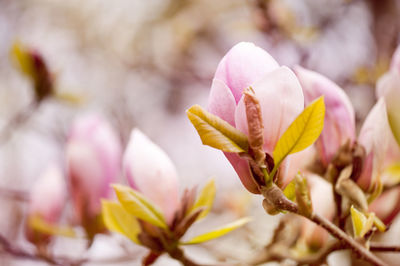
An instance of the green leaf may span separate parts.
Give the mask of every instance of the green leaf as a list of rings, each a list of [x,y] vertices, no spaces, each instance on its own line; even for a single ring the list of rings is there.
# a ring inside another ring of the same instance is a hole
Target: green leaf
[[[353,229],[355,237],[364,237],[365,234],[371,230],[376,220],[375,218],[375,214],[373,213],[369,213],[366,217],[366,215],[359,211],[352,205],[350,211],[351,211],[351,215],[353,227]]]
[[[29,218],[29,226],[34,230],[41,233],[51,235],[55,235],[74,238],[76,234],[73,228],[66,226],[61,226],[47,222],[41,217],[37,215],[35,215]]]
[[[116,193],[117,197],[119,201],[125,209],[128,212],[132,214],[136,217],[151,224],[164,229],[169,228],[165,221],[163,214],[140,193],[134,190],[129,187],[121,185],[116,185],[116,183],[113,187]]]
[[[214,239],[218,238],[242,226],[250,221],[251,219],[246,217],[238,220],[234,222],[228,224],[220,228],[201,235],[197,236],[193,238],[187,242],[181,243],[185,245],[197,244],[205,242]]]
[[[208,112],[198,105],[194,105],[186,111],[188,117],[193,125],[196,129],[204,145],[207,145],[225,152],[232,152],[234,153],[247,152],[248,148],[248,140],[246,135],[232,126],[227,122],[216,116]]]
[[[207,216],[212,207],[215,198],[216,192],[215,182],[212,178],[204,187],[200,193],[195,203],[192,207],[189,212],[190,213],[196,210],[201,207],[205,207],[205,208],[198,217],[197,220],[201,219]]]
[[[285,159],[287,155],[301,151],[314,143],[322,132],[324,122],[325,108],[323,95],[306,107],[303,111],[292,123],[283,134],[277,143],[273,152],[273,157],[275,165],[273,170],[270,175],[273,176],[278,168],[281,162]]]
[[[284,194],[289,200],[294,201],[296,198],[295,181],[295,179],[293,179],[285,188],[283,192]]]
[[[140,226],[136,218],[131,214],[126,211],[120,203],[106,200],[102,200],[102,214],[104,223],[108,229],[108,230],[119,233],[124,235],[130,239],[135,243],[140,244],[140,243],[137,237],[141,230]]]

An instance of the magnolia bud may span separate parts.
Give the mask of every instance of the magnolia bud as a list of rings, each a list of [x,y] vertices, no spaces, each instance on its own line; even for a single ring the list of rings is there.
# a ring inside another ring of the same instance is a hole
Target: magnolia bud
[[[26,236],[29,241],[37,245],[45,244],[50,240],[50,236],[36,230],[32,225],[33,219],[39,219],[49,224],[56,224],[59,220],[66,202],[66,188],[61,171],[58,167],[51,164],[43,173],[35,183],[32,188],[28,208],[28,214],[26,230]]]
[[[175,213],[179,206],[178,181],[177,173],[175,167],[167,154],[156,145],[140,131],[138,129],[134,129],[131,134],[130,140],[125,152],[123,162],[123,171],[128,180],[131,187],[144,194],[148,199],[162,210],[168,223],[172,222]]]
[[[68,175],[70,186],[77,222],[83,225],[89,235],[95,235],[99,222],[101,211],[101,198],[107,198],[110,194],[110,184],[114,182],[118,176],[120,170],[121,152],[121,146],[117,135],[106,121],[95,115],[87,115],[81,117],[74,122],[68,139],[66,151],[66,156]]]

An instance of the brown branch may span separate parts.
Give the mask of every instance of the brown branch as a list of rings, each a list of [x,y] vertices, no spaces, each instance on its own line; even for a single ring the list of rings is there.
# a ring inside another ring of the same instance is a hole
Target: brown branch
[[[382,245],[379,243],[370,243],[370,250],[374,252],[400,252],[400,246],[398,245]]]

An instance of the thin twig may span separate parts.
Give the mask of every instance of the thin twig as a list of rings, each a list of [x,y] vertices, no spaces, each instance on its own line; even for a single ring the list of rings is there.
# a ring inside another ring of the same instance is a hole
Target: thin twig
[[[370,250],[374,252],[400,252],[400,246],[398,245],[383,245],[379,243],[370,243]]]

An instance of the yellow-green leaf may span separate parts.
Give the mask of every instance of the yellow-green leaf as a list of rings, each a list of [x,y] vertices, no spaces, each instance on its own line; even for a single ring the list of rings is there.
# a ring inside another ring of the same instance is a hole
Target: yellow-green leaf
[[[277,142],[273,152],[273,157],[275,164],[275,171],[271,171],[274,173],[286,156],[303,150],[314,143],[322,132],[324,122],[325,108],[323,96],[321,96],[306,107],[303,111],[292,123]]]
[[[192,208],[190,209],[189,213],[201,207],[205,207],[204,211],[198,216],[197,220],[201,219],[207,216],[212,207],[215,198],[216,192],[215,182],[212,178],[204,187],[201,192]]]
[[[197,244],[205,242],[213,239],[218,238],[242,226],[247,223],[252,219],[249,218],[243,218],[228,224],[220,228],[201,235],[197,236],[193,238],[187,242],[181,243],[185,245]]]
[[[354,233],[355,237],[362,237],[362,235],[361,235],[364,228],[365,222],[366,224],[367,219],[363,213],[359,211],[353,206],[352,205],[350,210],[351,212],[351,216],[353,228]]]
[[[85,99],[80,95],[68,92],[64,92],[56,91],[54,97],[55,95],[55,98],[61,101],[74,105],[80,105],[85,102]]]
[[[389,176],[391,178],[387,181],[389,181],[391,185],[395,185],[400,183],[400,163],[398,162],[393,164],[392,164],[388,166],[385,170],[385,174]]]
[[[294,201],[296,198],[295,181],[295,179],[293,179],[285,188],[283,192],[284,194],[289,200]]]
[[[227,122],[216,116],[208,112],[198,105],[194,105],[186,111],[188,117],[193,125],[196,129],[204,145],[207,145],[225,152],[232,152],[236,153],[243,152],[247,152],[248,148],[248,140],[246,135],[232,126]]]
[[[158,208],[151,203],[140,193],[134,190],[129,187],[121,185],[112,185],[116,193],[117,197],[119,201],[125,209],[125,210],[141,220],[146,221],[158,227],[166,229],[168,227],[162,214],[158,209]]]
[[[138,222],[134,215],[130,214],[124,209],[120,203],[106,200],[102,200],[102,214],[104,223],[110,231],[119,233],[124,235],[130,239],[135,243],[140,244],[140,243],[137,237],[141,230]]]
[[[21,71],[21,72],[30,77],[33,78],[33,61],[32,57],[28,52],[25,47],[22,46],[19,42],[15,42],[12,47],[11,51],[11,55],[18,65]]]
[[[373,222],[376,228],[381,232],[385,232],[386,230],[387,229],[385,224],[375,215],[374,216]]]
[[[35,215],[29,218],[29,226],[34,230],[41,233],[51,235],[55,235],[67,237],[76,237],[76,234],[73,228],[66,226],[61,226],[47,222],[41,217],[37,215]]]
[[[366,215],[359,211],[352,205],[351,208],[351,217],[352,219],[353,229],[355,237],[364,237],[365,234],[371,230],[376,221],[374,213],[370,213]]]

